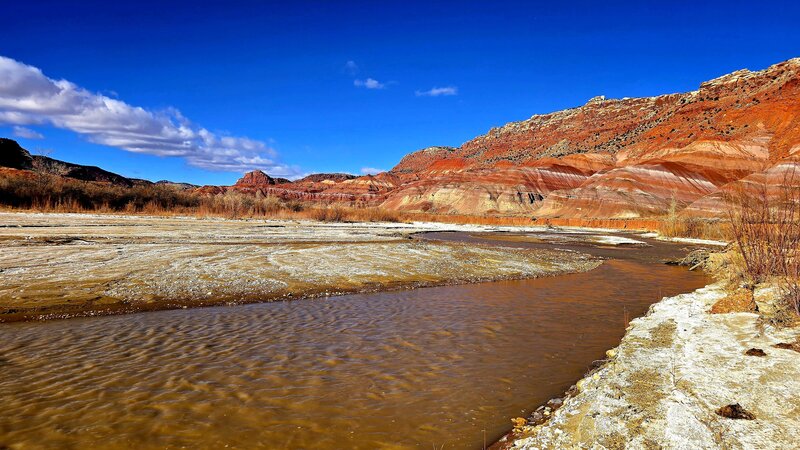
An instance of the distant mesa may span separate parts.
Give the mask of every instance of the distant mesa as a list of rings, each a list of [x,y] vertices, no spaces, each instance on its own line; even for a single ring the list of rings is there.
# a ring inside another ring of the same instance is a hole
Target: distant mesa
[[[174,182],[167,180],[161,180],[154,183],[158,185],[173,187],[173,188],[186,190],[191,189],[195,189],[200,186],[188,183],[178,182]]]

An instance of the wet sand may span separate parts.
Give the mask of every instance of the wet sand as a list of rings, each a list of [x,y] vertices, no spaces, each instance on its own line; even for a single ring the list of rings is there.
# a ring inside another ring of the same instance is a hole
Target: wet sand
[[[250,303],[416,287],[528,278],[591,270],[601,262],[578,252],[558,252],[551,249],[513,249],[453,242],[420,241],[413,235],[442,228],[436,224],[332,224],[307,222],[58,214],[0,213],[0,321],[62,318],[201,306]],[[452,225],[449,229],[485,229]]]

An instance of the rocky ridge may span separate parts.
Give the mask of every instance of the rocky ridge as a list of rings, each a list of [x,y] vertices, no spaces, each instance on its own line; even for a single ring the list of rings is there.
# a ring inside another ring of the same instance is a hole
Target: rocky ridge
[[[796,164],[800,151],[800,59],[796,58],[756,72],[742,70],[702,83],[697,91],[644,98],[607,99],[601,96],[592,99],[583,106],[541,115],[493,129],[455,149],[430,148],[407,155],[390,173],[417,174],[420,181],[409,182],[390,194],[384,205],[395,209],[465,214],[528,214],[540,217],[635,218],[664,215],[673,203],[695,215],[716,216],[723,209],[719,192],[733,183],[782,163]],[[576,172],[568,182],[562,177],[546,177],[546,173],[570,171]],[[532,203],[526,199],[542,197],[540,201]],[[520,172],[529,173],[529,177],[519,177]]]

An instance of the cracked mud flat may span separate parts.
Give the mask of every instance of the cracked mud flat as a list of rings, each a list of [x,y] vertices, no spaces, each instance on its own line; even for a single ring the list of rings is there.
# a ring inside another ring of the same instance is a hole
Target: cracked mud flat
[[[0,321],[55,318],[234,303],[245,303],[387,289],[534,277],[589,270],[601,263],[597,259],[575,252],[505,248],[418,240],[410,238],[417,232],[451,230],[485,231],[483,227],[431,224],[334,224],[281,221],[143,217],[70,214],[0,213]]]
[[[633,321],[619,347],[609,352],[609,363],[579,382],[577,395],[569,397],[546,424],[523,428],[522,433],[528,436],[506,443],[503,448],[526,449],[684,448],[689,449],[783,449],[798,448],[800,441],[800,353],[788,346],[800,339],[800,328],[777,329],[759,322],[757,313],[708,314],[714,303],[727,295],[720,285],[711,285],[693,292],[665,299],[652,306],[648,315]],[[739,405],[755,417],[751,420],[733,419],[720,416],[717,411],[729,405]],[[761,308],[768,307],[765,292],[755,298]]]

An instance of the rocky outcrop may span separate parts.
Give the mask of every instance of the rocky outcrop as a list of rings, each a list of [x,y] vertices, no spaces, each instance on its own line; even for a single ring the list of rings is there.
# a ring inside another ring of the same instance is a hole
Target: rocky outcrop
[[[417,211],[444,214],[457,214],[467,212],[471,214],[513,214],[521,211],[528,212],[536,211],[546,197],[554,191],[573,188],[580,185],[588,178],[587,174],[573,167],[555,164],[541,167],[514,167],[463,171],[443,172],[408,183],[391,192],[383,206],[391,209]]]
[[[104,170],[98,167],[75,164],[54,159],[40,155],[32,155],[15,141],[10,139],[0,138],[0,167],[4,167],[66,177],[86,181],[101,182],[128,187],[140,184],[150,184],[150,182],[132,179]]]
[[[800,161],[788,158],[764,171],[751,174],[741,179],[724,185],[714,192],[691,203],[680,214],[689,217],[726,217],[729,211],[735,211],[740,206],[752,200],[759,201],[761,197],[774,204],[779,204],[793,198],[790,190],[800,187]]]
[[[39,155],[33,156],[33,171],[66,177],[84,181],[103,182],[115,185],[129,187],[141,184],[152,184],[145,180],[140,180],[130,179],[112,172],[107,171],[95,166],[86,166],[62,161]]]
[[[458,149],[451,147],[433,146],[435,147],[429,147],[407,155],[392,169],[392,172],[399,174],[406,173],[417,173],[427,170],[433,163],[444,160],[451,159],[451,155]]]
[[[536,214],[547,217],[587,217],[636,218],[663,214],[674,204],[679,209],[715,191],[720,185],[713,174],[704,173],[703,168],[697,168],[680,163],[652,161],[648,163],[619,168],[593,175],[577,188],[555,192],[546,199]]]

